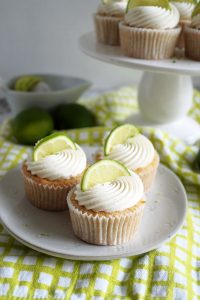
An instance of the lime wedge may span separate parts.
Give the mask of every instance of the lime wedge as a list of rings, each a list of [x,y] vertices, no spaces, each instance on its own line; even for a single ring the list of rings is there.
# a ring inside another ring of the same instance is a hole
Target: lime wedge
[[[23,91],[21,92],[31,91],[38,83],[42,81],[42,79],[40,77],[36,76],[24,76],[22,77],[21,77],[16,81],[15,86],[16,87],[14,87],[16,91]]]
[[[200,14],[200,3],[198,3],[195,7],[192,14],[192,17],[194,17],[199,14]]]
[[[118,177],[125,176],[131,176],[131,175],[126,167],[122,164],[117,161],[105,159],[97,162],[89,167],[90,168],[87,168],[83,175],[81,182],[81,190],[84,191],[90,189],[96,185],[102,183],[110,182],[117,179]]]
[[[127,7],[127,12],[135,8],[135,7],[144,6],[155,6],[164,8],[168,10],[170,10],[171,9],[169,3],[169,1],[167,0],[129,0]]]
[[[125,125],[121,125],[113,129],[108,136],[105,141],[104,148],[104,155],[107,156],[111,151],[113,147],[114,146],[118,144],[122,144],[126,142],[128,138],[134,137],[135,135],[139,134],[139,133],[138,129],[134,126],[130,124],[123,124]]]
[[[40,159],[44,158],[49,155],[54,154],[61,151],[68,149],[76,150],[76,146],[72,141],[66,134],[62,133],[54,133],[42,139],[35,145],[33,153],[33,160],[36,161],[40,160]]]

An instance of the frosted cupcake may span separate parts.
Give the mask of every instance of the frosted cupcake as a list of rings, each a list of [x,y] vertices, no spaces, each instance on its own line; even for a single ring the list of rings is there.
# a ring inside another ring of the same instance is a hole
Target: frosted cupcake
[[[118,161],[124,164],[129,170],[138,174],[141,179],[143,183],[145,192],[148,192],[151,188],[154,182],[158,167],[159,163],[159,157],[153,145],[148,138],[141,134],[139,132],[134,126],[129,124],[125,124],[118,127],[112,130],[105,141],[104,146],[104,153],[97,154],[97,159],[107,158]]]
[[[123,20],[127,4],[127,0],[106,0],[108,1],[103,1],[99,6],[97,12],[94,17],[94,18],[96,33],[97,38],[98,42],[109,45],[118,45],[120,44],[119,35],[119,22]]]
[[[193,12],[192,17],[191,25],[187,27],[185,27],[185,55],[189,58],[195,60],[200,61],[200,2],[195,8]]]
[[[66,198],[68,193],[76,184],[80,182],[81,176],[86,167],[86,156],[83,150],[78,145],[73,143],[65,134],[55,133],[41,140],[35,147],[32,158],[25,161],[22,167],[22,172],[24,181],[26,196],[33,205],[41,209],[55,211],[67,210]]]
[[[171,4],[166,0],[161,1],[133,0],[129,2],[127,12],[125,15],[125,21],[120,23],[119,27],[120,29],[120,36],[121,48],[125,56],[143,59],[153,59],[157,60],[162,59],[166,59],[172,57],[181,31],[181,29],[178,25],[180,16],[176,7]]]
[[[171,1],[171,2],[178,10],[180,15],[180,19],[179,24],[181,26],[182,30],[180,36],[178,40],[177,47],[183,49],[181,48],[185,48],[184,33],[184,29],[185,27],[190,25],[191,23],[192,12],[193,12],[195,6],[195,2],[192,0],[177,0],[175,1]]]
[[[142,217],[145,204],[144,195],[144,191],[142,182],[137,174],[130,175],[128,171],[123,165],[111,160],[103,160],[96,163],[87,169],[82,178],[81,185],[77,185],[69,194],[67,199],[69,208],[72,225],[75,235],[81,239],[89,243],[99,245],[116,245],[125,243],[131,240],[134,236]]]

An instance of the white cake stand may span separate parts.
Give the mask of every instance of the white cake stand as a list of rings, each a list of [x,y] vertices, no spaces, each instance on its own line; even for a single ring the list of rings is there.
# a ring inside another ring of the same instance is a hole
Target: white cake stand
[[[166,60],[155,61],[151,60],[144,60],[125,57],[122,53],[119,47],[113,47],[97,43],[95,33],[91,32],[83,35],[80,39],[80,46],[82,51],[86,54],[96,59],[113,64],[130,68],[139,69],[145,72],[139,86],[138,100],[139,104],[140,112],[131,116],[127,121],[136,124],[134,125],[155,127],[166,131],[186,141],[187,143],[192,144],[200,138],[200,125],[191,118],[187,116],[187,112],[192,107],[193,87],[191,76],[195,76],[200,75],[200,63],[192,60],[174,58]]]

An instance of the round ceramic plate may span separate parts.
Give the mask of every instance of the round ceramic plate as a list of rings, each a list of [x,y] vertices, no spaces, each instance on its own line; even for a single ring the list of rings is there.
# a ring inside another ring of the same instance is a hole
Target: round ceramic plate
[[[81,50],[86,54],[92,57],[101,61],[110,63],[112,64],[130,68],[138,69],[148,71],[177,74],[184,75],[200,75],[200,62],[190,60],[185,58],[183,59],[174,58],[162,60],[151,60],[137,59],[129,57],[124,56],[120,48],[116,46],[110,46],[98,43],[96,40],[95,32],[90,32],[81,36],[79,42]]]
[[[154,186],[150,193],[147,196],[147,202],[145,212],[141,224],[135,237],[132,241],[126,244],[117,246],[97,246],[88,244],[78,239],[73,233],[68,212],[49,212],[40,210],[32,206],[28,201],[25,196],[22,178],[19,167],[8,172],[3,178],[0,183],[0,215],[3,226],[18,240],[29,247],[44,253],[58,257],[79,260],[108,260],[141,254],[157,248],[162,244],[174,236],[182,225],[184,221],[186,213],[187,199],[183,185],[174,173],[160,164]],[[96,147],[84,147],[90,162],[93,160],[93,156],[97,149]]]

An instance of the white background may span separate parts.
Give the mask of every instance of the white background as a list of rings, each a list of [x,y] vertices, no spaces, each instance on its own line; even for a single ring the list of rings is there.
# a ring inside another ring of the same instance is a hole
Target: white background
[[[4,80],[18,74],[37,72],[45,72],[58,73],[78,76],[86,78],[93,82],[98,86],[109,86],[132,82],[135,83],[139,81],[141,73],[138,71],[113,66],[100,62],[94,60],[81,53],[78,47],[78,38],[83,33],[93,30],[93,23],[92,16],[101,0],[0,0],[0,75]]]

